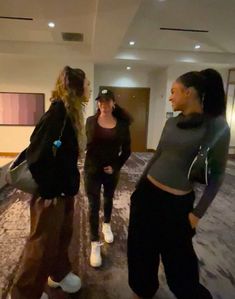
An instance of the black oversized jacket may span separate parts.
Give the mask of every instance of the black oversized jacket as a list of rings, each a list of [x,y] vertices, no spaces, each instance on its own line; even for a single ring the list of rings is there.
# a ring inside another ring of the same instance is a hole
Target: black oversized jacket
[[[97,122],[98,115],[95,115],[88,118],[86,122],[87,149],[85,163],[85,171],[92,172],[103,171],[103,166],[112,166],[115,171],[119,171],[126,161],[130,155],[131,151],[130,146],[130,136],[129,123],[123,120],[117,119],[117,124],[115,130],[115,137],[113,141],[108,148],[99,142],[99,136],[96,136]]]
[[[50,199],[62,195],[73,196],[78,192],[80,175],[77,167],[78,151],[78,144],[76,134],[70,119],[67,115],[63,101],[59,100],[54,100],[48,110],[41,118],[30,138],[30,144],[27,150],[27,162],[32,175],[39,187],[39,195],[45,199]],[[63,126],[64,121],[65,119],[65,127],[61,138],[62,144],[58,149],[54,157],[52,149],[54,140],[58,140]]]

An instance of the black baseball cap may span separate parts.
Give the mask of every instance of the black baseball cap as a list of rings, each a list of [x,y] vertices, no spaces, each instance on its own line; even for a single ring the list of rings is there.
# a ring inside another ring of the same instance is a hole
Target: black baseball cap
[[[111,100],[115,101],[114,93],[111,90],[107,89],[103,88],[105,89],[101,89],[98,95],[95,100],[97,101],[102,99],[103,100]]]

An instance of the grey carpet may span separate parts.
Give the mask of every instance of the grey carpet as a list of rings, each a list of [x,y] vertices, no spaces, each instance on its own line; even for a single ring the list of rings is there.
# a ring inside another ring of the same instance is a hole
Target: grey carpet
[[[81,187],[81,191],[76,201],[74,224],[74,233],[70,249],[70,253],[74,271],[82,277],[83,287],[79,293],[70,297],[75,299],[131,299],[131,292],[128,286],[127,279],[126,251],[127,228],[129,213],[129,200],[136,181],[150,157],[149,153],[143,154],[137,153],[132,155],[123,168],[119,184],[115,195],[112,225],[115,237],[115,241],[112,245],[104,244],[102,248],[103,266],[99,269],[94,269],[89,266],[89,258],[90,248],[88,224],[88,212],[87,200],[84,194],[83,183]],[[214,299],[235,299],[235,207],[234,203],[235,175],[235,165],[234,161],[229,161],[225,181],[218,195],[197,228],[197,234],[194,238],[194,244],[199,259],[201,275],[201,280],[212,292]],[[3,290],[8,289],[17,267],[16,259],[20,257],[19,248],[22,248],[28,231],[28,212],[26,208],[27,197],[23,192],[9,190],[4,193],[0,193],[0,223],[0,264],[0,282]],[[174,299],[166,284],[163,268],[161,265],[159,272],[161,286],[155,298],[164,299]],[[49,298],[69,298],[58,292],[57,295],[53,295]],[[197,193],[200,194],[201,188],[197,186]],[[11,252],[12,257],[7,256],[7,252]],[[9,198],[4,204],[3,198]],[[15,229],[18,224],[21,230]],[[9,245],[7,239],[12,240]],[[8,220],[9,227],[5,224]],[[5,279],[8,278],[8,286]],[[102,211],[100,217],[102,218]]]

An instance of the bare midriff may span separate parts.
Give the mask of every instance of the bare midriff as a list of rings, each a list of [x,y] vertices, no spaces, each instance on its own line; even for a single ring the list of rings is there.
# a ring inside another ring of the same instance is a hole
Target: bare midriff
[[[175,189],[161,183],[152,177],[153,176],[147,175],[148,180],[154,185],[160,189],[169,193],[176,195],[185,195],[191,192],[192,190],[193,189],[189,190],[183,190]]]

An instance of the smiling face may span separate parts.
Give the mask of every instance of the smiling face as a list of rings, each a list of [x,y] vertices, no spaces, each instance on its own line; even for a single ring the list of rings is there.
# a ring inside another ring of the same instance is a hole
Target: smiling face
[[[171,94],[169,98],[170,103],[171,101],[173,111],[182,111],[187,107],[189,103],[189,99],[191,92],[189,88],[185,87],[182,83],[175,81],[172,86],[171,90]]]

